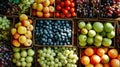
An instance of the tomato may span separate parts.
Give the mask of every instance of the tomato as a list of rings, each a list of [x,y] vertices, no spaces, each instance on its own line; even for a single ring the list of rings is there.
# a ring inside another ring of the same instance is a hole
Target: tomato
[[[66,15],[67,13],[68,15],[68,10],[64,9],[62,9],[62,13]]]
[[[63,7],[64,7],[65,3],[64,5],[64,2],[60,2],[60,6]]]
[[[65,6],[69,6],[71,4],[70,1],[66,0],[68,1],[65,1]]]
[[[70,12],[69,14],[66,14],[67,19],[68,18],[72,17],[71,16]]]
[[[70,10],[71,14],[73,12],[75,12],[75,8],[71,8]]]
[[[61,6],[59,5],[57,5],[56,8],[56,10],[61,10]]]
[[[70,7],[69,6],[64,8],[67,10],[70,10]]]
[[[73,2],[71,2],[70,7],[75,7],[75,3]]]
[[[59,17],[60,16],[59,12],[56,12],[55,15],[55,17]]]
[[[60,15],[61,18],[65,18],[65,16],[62,12]]]

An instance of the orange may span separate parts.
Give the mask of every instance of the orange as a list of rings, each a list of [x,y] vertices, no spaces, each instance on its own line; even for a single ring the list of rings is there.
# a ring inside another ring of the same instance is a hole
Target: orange
[[[90,58],[87,56],[82,56],[81,59],[81,63],[84,65],[88,65],[90,62]]]
[[[85,49],[85,55],[90,56],[92,56],[94,54],[94,50],[90,47],[89,47]]]
[[[100,63],[99,63],[94,66],[95,67],[102,67],[104,66]]]
[[[110,67],[110,65],[108,64],[104,64],[103,67]]]
[[[105,53],[104,49],[102,48],[98,48],[97,53],[99,56],[103,56]]]
[[[111,67],[120,67],[120,61],[117,59],[113,59],[110,61]]]
[[[117,49],[110,49],[108,52],[108,56],[111,58],[117,58],[118,54],[118,53]]]

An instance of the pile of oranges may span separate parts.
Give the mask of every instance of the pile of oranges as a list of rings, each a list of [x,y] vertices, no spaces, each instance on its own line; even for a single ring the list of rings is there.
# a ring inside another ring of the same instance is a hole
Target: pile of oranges
[[[86,67],[120,67],[120,55],[117,49],[113,48],[109,49],[110,48],[93,48],[90,47],[86,48],[87,49],[81,51],[81,56],[80,60],[83,66],[84,65]]]

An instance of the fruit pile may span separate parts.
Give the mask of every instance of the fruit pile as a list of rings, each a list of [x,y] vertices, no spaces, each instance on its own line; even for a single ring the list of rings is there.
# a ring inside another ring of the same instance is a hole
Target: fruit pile
[[[100,47],[102,45],[108,47],[112,45],[112,40],[115,36],[115,31],[114,27],[110,21],[107,21],[103,23],[104,22],[92,22],[94,23],[87,21],[89,22],[79,21],[78,22],[78,41],[80,46],[82,46],[91,45],[89,46],[93,45],[97,47]]]
[[[99,12],[100,0],[79,0],[75,1],[77,2],[77,16],[83,18],[93,18],[98,17]]]
[[[13,49],[9,46],[11,45],[9,41],[5,41],[5,40],[1,42],[0,43],[0,61],[2,64],[2,65],[6,66],[10,65],[10,63],[12,59],[12,55],[13,53],[11,49]]]
[[[35,35],[34,38],[35,36],[35,44],[44,45],[52,45],[50,46],[55,45],[71,45],[72,43],[72,21],[68,20],[37,20],[35,26],[35,33],[34,31]]]
[[[84,65],[86,67],[120,67],[120,54],[119,54],[117,49],[113,48],[110,49],[106,48],[91,48],[89,47],[84,50],[82,50],[81,55],[80,62],[81,60],[82,65]]]
[[[34,1],[35,0],[7,0],[3,1],[5,0],[0,0],[0,14],[9,15],[11,15],[15,14],[13,15],[17,14],[28,13],[30,6]]]
[[[40,18],[44,18],[42,17],[47,18],[54,17],[54,13],[55,9],[54,6],[55,0],[35,0],[35,1],[32,6],[33,10],[34,9],[32,13],[33,15],[39,17]]]
[[[54,48],[49,47],[45,47],[41,49],[38,49],[38,56],[37,54],[38,58],[37,60],[41,67],[77,67],[76,62],[77,64],[78,57],[76,52],[76,48],[74,47],[52,47]]]
[[[23,47],[21,46],[25,47],[29,47],[32,46],[32,33],[33,29],[32,20],[27,18],[29,17],[28,16],[24,14],[21,14],[19,17],[20,22],[19,20],[19,22],[15,24],[15,28],[12,28],[11,31],[13,38],[12,37],[12,42],[13,46],[18,47]]]
[[[9,31],[7,30],[9,30],[11,25],[11,21],[5,16],[4,17],[0,17],[0,33],[1,31],[0,36],[0,40],[9,40],[9,37],[8,39],[9,35]]]
[[[17,64],[15,65],[17,66],[28,67],[32,67],[32,64],[34,60],[33,57],[34,59],[34,55],[35,53],[33,49],[23,49],[17,48],[13,48],[13,53],[14,51],[13,58],[13,63]]]
[[[60,17],[58,18],[63,18],[68,17],[66,18],[76,17],[76,13],[75,10],[76,12],[75,7],[75,0],[56,0],[55,3],[56,4],[55,8],[56,8],[55,16],[56,18]]]
[[[119,9],[120,3],[119,5],[120,1],[120,0],[101,0],[100,12],[100,16],[104,18],[111,18],[120,17],[120,7]]]

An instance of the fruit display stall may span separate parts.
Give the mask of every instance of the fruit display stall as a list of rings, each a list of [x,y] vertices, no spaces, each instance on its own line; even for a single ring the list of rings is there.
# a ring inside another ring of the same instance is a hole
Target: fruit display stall
[[[120,25],[119,21],[120,13],[120,1],[118,0],[4,0],[6,1],[0,0],[0,54],[0,67],[120,67],[120,36]]]

